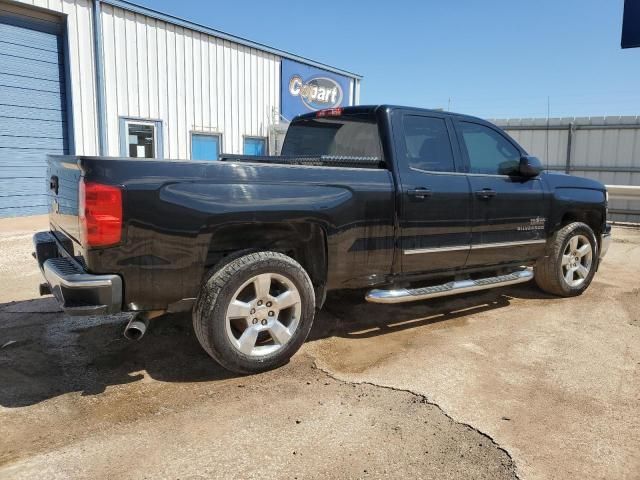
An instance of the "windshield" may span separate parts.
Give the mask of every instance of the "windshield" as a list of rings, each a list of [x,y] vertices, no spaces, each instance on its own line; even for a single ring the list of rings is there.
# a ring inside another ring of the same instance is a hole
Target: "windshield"
[[[374,157],[382,160],[381,144],[377,125],[374,120],[369,117],[359,116],[351,116],[320,118],[307,118],[294,121],[287,131],[282,150],[282,155],[290,156],[305,155],[314,155],[365,157]]]

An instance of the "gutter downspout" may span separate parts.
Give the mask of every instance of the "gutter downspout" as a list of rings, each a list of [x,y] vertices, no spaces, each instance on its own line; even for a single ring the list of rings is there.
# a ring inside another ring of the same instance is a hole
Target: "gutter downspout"
[[[103,52],[102,17],[101,16],[101,0],[94,0],[93,5],[93,27],[94,33],[93,37],[95,66],[95,79],[97,99],[96,103],[97,107],[96,116],[97,114],[98,142],[98,155],[105,156],[107,143],[106,128],[107,123],[105,101],[104,63]]]

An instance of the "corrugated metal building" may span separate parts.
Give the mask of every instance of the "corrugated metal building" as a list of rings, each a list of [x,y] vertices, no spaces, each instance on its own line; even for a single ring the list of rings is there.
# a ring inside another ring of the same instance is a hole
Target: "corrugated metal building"
[[[123,1],[115,0],[0,0],[0,217],[46,213],[46,154],[73,153],[77,154],[213,160],[221,153],[275,153],[278,124],[301,112],[358,103],[360,76]]]

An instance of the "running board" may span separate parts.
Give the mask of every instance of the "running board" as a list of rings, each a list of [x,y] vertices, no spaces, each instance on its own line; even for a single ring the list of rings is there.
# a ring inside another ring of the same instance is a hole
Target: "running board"
[[[526,282],[532,279],[534,275],[532,268],[522,270],[507,274],[473,280],[465,280],[453,281],[438,285],[413,289],[400,288],[394,289],[372,289],[367,293],[366,298],[367,302],[389,304],[411,302],[463,293],[483,290],[516,284]]]

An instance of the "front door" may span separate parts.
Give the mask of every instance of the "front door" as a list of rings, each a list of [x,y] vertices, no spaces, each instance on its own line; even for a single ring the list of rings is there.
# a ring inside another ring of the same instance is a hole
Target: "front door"
[[[469,267],[510,262],[526,261],[537,258],[544,252],[547,204],[542,183],[540,178],[523,178],[518,173],[519,161],[524,152],[510,139],[500,131],[486,124],[458,120],[455,124],[461,143],[463,154],[466,158],[473,204],[472,213],[472,245],[467,263]]]
[[[434,113],[425,114],[398,111],[394,112],[394,134],[401,195],[400,224],[400,255],[403,274],[417,274],[464,267],[470,248],[470,233],[471,203],[469,185],[465,174],[459,170],[461,163],[457,149],[452,148],[454,135],[453,126],[445,116]]]

